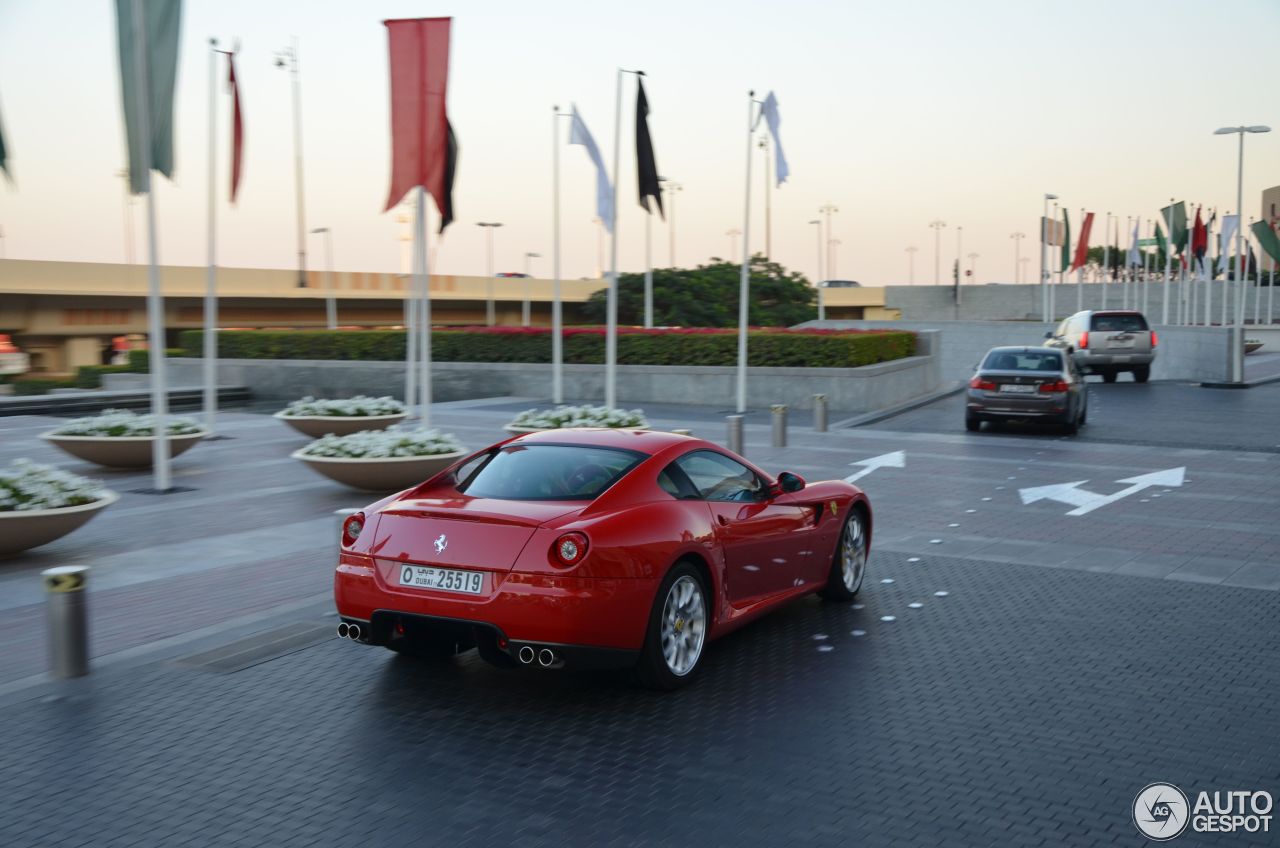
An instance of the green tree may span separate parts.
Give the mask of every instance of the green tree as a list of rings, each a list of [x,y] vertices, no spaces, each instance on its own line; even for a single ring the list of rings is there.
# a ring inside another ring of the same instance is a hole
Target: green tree
[[[717,261],[689,269],[653,269],[654,322],[656,326],[733,327],[737,325],[741,266],[730,262]],[[816,318],[816,291],[802,274],[792,272],[758,254],[751,261],[749,323],[754,326],[789,326]],[[642,325],[644,318],[644,273],[619,274],[618,289],[618,322],[623,325]],[[589,322],[606,324],[607,288],[593,293],[583,311]]]

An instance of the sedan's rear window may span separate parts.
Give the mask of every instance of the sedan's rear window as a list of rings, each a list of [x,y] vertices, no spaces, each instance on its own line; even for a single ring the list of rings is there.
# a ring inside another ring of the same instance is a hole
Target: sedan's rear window
[[[1133,313],[1112,314],[1102,313],[1092,315],[1091,326],[1091,331],[1100,332],[1143,332],[1149,329],[1147,322],[1141,314]]]
[[[473,497],[512,500],[593,500],[644,459],[644,455],[629,450],[572,445],[524,444],[515,443],[498,449],[456,486],[458,490]]]
[[[992,351],[987,356],[982,366],[982,370],[1015,371],[1038,371],[1061,372],[1063,368],[1063,362],[1060,354],[1053,352]]]

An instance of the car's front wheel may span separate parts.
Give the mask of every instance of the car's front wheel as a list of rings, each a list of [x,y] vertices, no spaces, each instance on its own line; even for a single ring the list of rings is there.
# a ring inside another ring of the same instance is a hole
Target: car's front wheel
[[[660,586],[652,608],[644,645],[636,671],[642,683],[652,688],[671,690],[688,684],[699,667],[710,623],[710,609],[708,591],[698,570],[690,562],[680,562],[670,570]]]
[[[860,588],[865,577],[868,547],[865,524],[865,516],[860,508],[851,509],[843,527],[826,586],[820,594],[828,600],[845,602],[853,600]]]

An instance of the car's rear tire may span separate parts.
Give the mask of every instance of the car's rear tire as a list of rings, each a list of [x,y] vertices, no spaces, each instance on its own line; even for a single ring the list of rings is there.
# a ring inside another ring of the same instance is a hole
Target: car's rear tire
[[[1061,424],[1062,431],[1067,435],[1075,435],[1078,433],[1079,423],[1077,419],[1068,417],[1063,420]]]
[[[856,596],[865,578],[868,552],[868,539],[866,531],[866,516],[863,510],[855,506],[850,511],[842,528],[826,586],[820,591],[820,595],[827,600],[842,602],[852,601]]]
[[[965,427],[968,432],[978,432],[981,428],[981,419],[976,416],[970,415],[966,415],[965,420]]]
[[[1138,366],[1133,369],[1133,375],[1136,382],[1145,383],[1149,380],[1150,374],[1150,365],[1145,365],[1143,366]]]
[[[709,590],[700,571],[690,562],[682,561],[672,567],[660,585],[654,599],[644,643],[636,669],[637,675],[643,685],[653,689],[671,690],[689,684],[700,668],[711,620]]]
[[[1105,383],[1116,383],[1118,376],[1118,372],[1112,369],[1107,369],[1109,370],[1102,371],[1101,374]]]

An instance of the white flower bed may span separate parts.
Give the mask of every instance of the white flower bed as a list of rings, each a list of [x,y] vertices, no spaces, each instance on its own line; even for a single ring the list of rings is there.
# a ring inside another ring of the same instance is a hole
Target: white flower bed
[[[389,396],[375,398],[359,395],[348,399],[316,399],[308,396],[291,403],[280,413],[284,416],[326,416],[349,417],[380,416],[401,414],[405,412],[405,404]]]
[[[7,469],[0,469],[0,511],[31,511],[81,505],[104,499],[108,495],[98,482],[51,467],[32,463],[24,459],[16,459]]]
[[[60,436],[148,437],[154,436],[155,422],[153,415],[140,415],[128,410],[108,409],[95,416],[75,419],[53,431],[53,435]],[[199,433],[203,431],[201,426],[190,418],[169,416],[166,422],[166,431],[169,436]]]
[[[464,446],[453,436],[434,429],[393,429],[364,431],[343,436],[327,435],[313,442],[300,452],[304,456],[347,458],[383,458],[429,456],[464,451]]]
[[[642,410],[612,410],[604,406],[585,406],[560,406],[552,410],[529,409],[518,414],[509,426],[519,428],[552,429],[579,427],[597,427],[622,428],[649,427]]]

